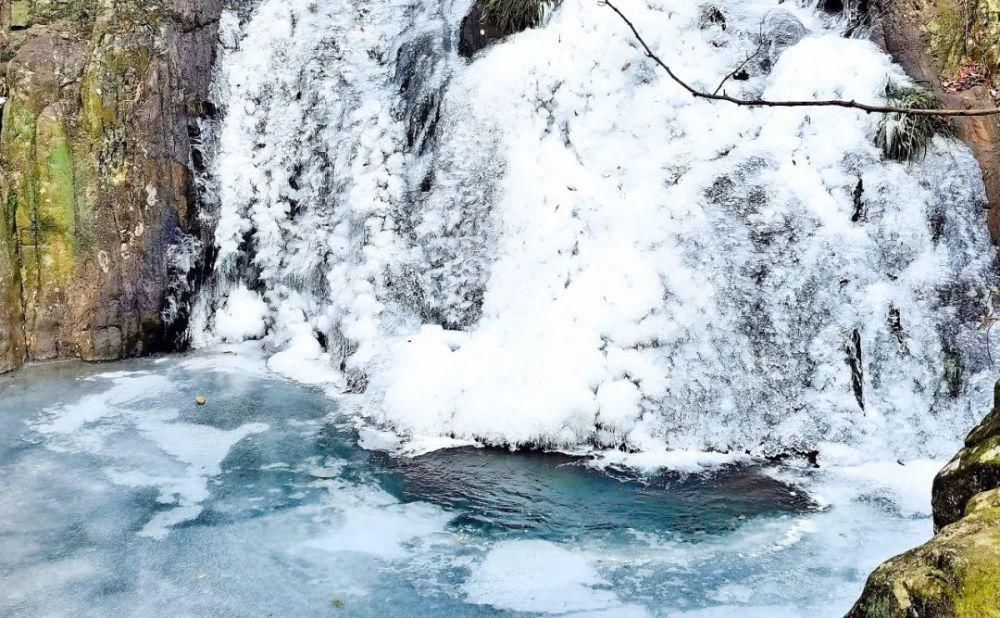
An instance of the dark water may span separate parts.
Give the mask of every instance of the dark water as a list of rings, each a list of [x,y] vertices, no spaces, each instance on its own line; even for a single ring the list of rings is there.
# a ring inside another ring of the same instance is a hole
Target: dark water
[[[414,459],[389,461],[382,486],[401,499],[429,501],[462,513],[454,523],[471,526],[491,535],[522,531],[544,539],[588,537],[597,534],[620,535],[624,530],[669,531],[679,534],[719,533],[737,528],[746,518],[770,514],[803,512],[813,506],[805,493],[761,474],[759,468],[735,467],[721,472],[701,474],[664,473],[646,477],[625,472],[610,473],[589,468],[582,460],[559,454],[517,453],[466,448],[430,454]]]
[[[767,563],[782,564],[785,538],[810,518],[825,516],[802,488],[780,482],[756,466],[733,467],[702,474],[608,472],[566,455],[462,448],[405,459],[359,448],[356,424],[338,413],[337,401],[320,392],[269,376],[256,358],[221,354],[91,366],[69,363],[29,368],[0,380],[0,610],[3,615],[357,615],[480,615],[576,611],[639,615],[726,605],[710,598],[718,588],[758,577]],[[768,593],[785,606],[801,601],[802,592],[788,588],[786,596]],[[860,577],[825,569],[822,577]],[[194,405],[198,394],[207,397],[207,406]]]

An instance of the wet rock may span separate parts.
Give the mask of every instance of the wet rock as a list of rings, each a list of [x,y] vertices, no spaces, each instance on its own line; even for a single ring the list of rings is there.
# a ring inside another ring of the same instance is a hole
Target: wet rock
[[[190,124],[207,96],[223,0],[165,0],[161,2],[77,0],[49,2],[17,0],[0,11],[6,45],[0,55],[0,95],[6,96],[0,137],[0,373],[28,360],[76,357],[92,360],[109,360],[163,348],[165,326],[162,311],[170,277],[166,257],[180,233],[196,232]]]
[[[935,478],[932,501],[937,534],[929,543],[884,562],[869,578],[863,594],[849,614],[850,618],[989,617],[1000,617],[1000,404],[1000,383],[996,385],[994,409],[966,439],[965,447]]]
[[[969,434],[965,442],[965,446],[939,474],[935,479],[932,493],[935,527],[941,528],[957,521],[962,517],[970,500],[979,493],[1000,487],[1000,404],[1000,382],[996,388],[994,408],[984,421]]]

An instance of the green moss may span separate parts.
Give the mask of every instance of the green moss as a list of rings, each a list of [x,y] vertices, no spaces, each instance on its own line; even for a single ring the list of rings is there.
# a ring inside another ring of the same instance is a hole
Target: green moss
[[[960,618],[994,618],[1000,616],[1000,565],[996,561],[1000,551],[1000,509],[994,508],[979,512],[972,518],[979,524],[993,529],[993,534],[981,533],[981,538],[966,551],[968,562],[953,598],[956,616]]]
[[[37,119],[35,115],[16,98],[12,98],[5,109],[3,130],[0,134],[0,152],[4,169],[13,190],[13,208],[11,227],[17,230],[21,236],[18,242],[31,242],[31,238],[25,235],[32,227],[31,214],[34,209],[37,180],[33,165]]]
[[[980,465],[996,465],[1000,464],[1000,436],[994,436],[976,445],[969,454],[963,457],[963,466]]]
[[[29,142],[33,139],[36,123],[36,117],[28,108],[20,104],[17,99],[12,98],[4,110],[2,133],[0,131],[0,143],[4,146],[15,146]]]
[[[865,608],[866,616],[873,618],[891,618],[891,602],[886,598],[882,596],[876,596],[867,601]]]
[[[30,7],[29,0],[13,0],[11,7],[11,26],[23,28],[30,25]]]
[[[141,36],[128,35],[110,31],[101,35],[101,43],[83,77],[81,88],[82,116],[84,130],[90,143],[88,149],[94,159],[91,166],[96,171],[98,180],[105,186],[120,186],[126,183],[130,166],[126,145],[129,138],[126,130],[136,101],[140,100],[142,87],[154,58],[152,39]]]
[[[880,147],[887,158],[899,161],[909,161],[924,156],[929,145],[934,136],[940,134],[951,134],[950,126],[939,117],[896,113],[882,115],[876,134],[876,144]],[[891,106],[910,109],[933,109],[939,107],[936,97],[928,91],[920,88],[898,85],[891,82],[886,86],[886,98]]]
[[[946,73],[952,74],[964,65],[971,62],[978,65],[986,76],[995,75],[1000,69],[1000,0],[935,0],[938,11],[938,18],[929,27],[931,34],[931,49],[940,60]]]
[[[10,244],[16,247],[19,273],[25,292],[29,320],[40,319],[55,298],[60,298],[74,274],[77,191],[72,147],[57,104],[37,116],[14,97],[6,110],[3,131],[0,135],[0,153],[6,174],[13,190],[8,198],[7,213],[9,230],[17,229],[17,236]]]

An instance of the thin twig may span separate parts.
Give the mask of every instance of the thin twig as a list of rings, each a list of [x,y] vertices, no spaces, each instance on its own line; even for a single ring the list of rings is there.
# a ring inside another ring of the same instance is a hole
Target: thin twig
[[[662,68],[670,78],[695,98],[726,102],[739,106],[750,107],[778,107],[793,108],[836,107],[861,110],[867,113],[894,114],[921,116],[954,117],[978,117],[1000,115],[1000,108],[960,109],[924,109],[865,104],[852,100],[792,100],[742,99],[730,96],[725,93],[711,93],[698,90],[679,77],[662,59],[658,57],[642,37],[632,22],[609,0],[601,0],[624,21],[643,48],[647,56]]]
[[[735,76],[742,70],[755,58],[759,55],[764,48],[765,44],[763,40],[753,54],[748,56],[744,61],[725,77],[723,79],[712,94],[717,95],[728,81]]]

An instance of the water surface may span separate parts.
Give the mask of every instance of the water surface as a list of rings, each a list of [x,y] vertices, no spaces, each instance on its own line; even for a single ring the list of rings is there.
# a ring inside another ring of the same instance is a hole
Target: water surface
[[[698,474],[606,472],[567,455],[461,448],[406,459],[359,447],[358,427],[327,394],[272,376],[257,356],[243,350],[94,366],[70,363],[30,367],[0,381],[0,615],[191,615],[364,616],[556,614],[590,615],[753,614],[843,613],[872,565],[928,534],[926,517],[905,518],[891,493],[864,490],[831,506],[821,494],[838,491],[808,470],[737,466]]]

